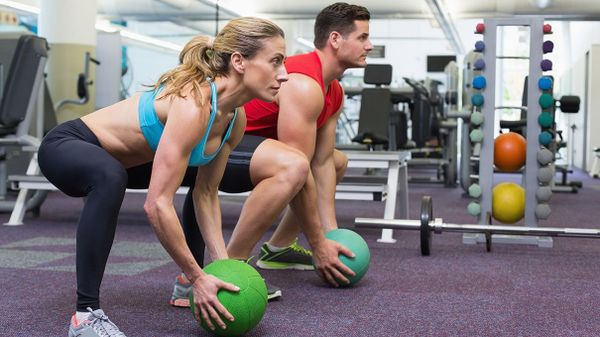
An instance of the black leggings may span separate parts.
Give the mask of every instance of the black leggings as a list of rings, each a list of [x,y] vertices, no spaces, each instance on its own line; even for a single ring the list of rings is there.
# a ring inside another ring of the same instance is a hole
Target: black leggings
[[[43,140],[39,149],[38,158],[40,169],[50,182],[66,194],[73,197],[87,197],[78,223],[76,239],[77,307],[77,311],[85,311],[88,306],[95,310],[99,308],[99,291],[107,260],[113,241],[119,212],[126,188],[144,189],[148,187],[151,173],[151,163],[128,169],[101,147],[97,138],[81,120],[77,119],[62,124],[53,129]],[[182,223],[187,242],[197,262],[202,266],[204,258],[204,242],[195,220],[191,189],[184,202]],[[190,168],[186,174],[183,185],[192,186],[195,179],[196,168]]]
[[[139,189],[147,189],[151,176],[152,162],[127,169],[101,146],[96,136],[79,118],[62,124],[51,130],[43,140],[39,150],[38,157],[40,169],[49,181],[66,194],[73,197],[87,197],[78,223],[76,239],[77,311],[85,311],[88,306],[95,310],[99,308],[99,291],[107,260],[114,238],[118,215],[126,188]],[[265,138],[246,135],[230,156],[220,189],[232,193],[249,191],[254,187],[250,181],[249,166],[253,152]],[[203,267],[205,244],[197,224],[194,209],[192,195],[197,169],[189,166],[181,185],[190,187],[185,199],[182,214],[182,225],[188,246],[199,265]]]

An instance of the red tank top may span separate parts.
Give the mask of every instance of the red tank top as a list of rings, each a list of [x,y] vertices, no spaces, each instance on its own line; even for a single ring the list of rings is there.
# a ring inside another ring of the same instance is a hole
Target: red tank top
[[[328,119],[340,109],[343,99],[343,92],[338,80],[333,80],[327,88],[324,87],[322,72],[322,67],[318,54],[314,51],[309,53],[288,57],[285,64],[286,69],[288,73],[300,73],[312,78],[319,84],[323,92],[324,98],[324,106],[317,120],[317,128],[322,127]],[[245,112],[247,117],[246,133],[257,135],[269,138],[278,139],[277,134],[277,126],[279,107],[276,103],[262,101],[258,99],[254,99],[244,105]]]

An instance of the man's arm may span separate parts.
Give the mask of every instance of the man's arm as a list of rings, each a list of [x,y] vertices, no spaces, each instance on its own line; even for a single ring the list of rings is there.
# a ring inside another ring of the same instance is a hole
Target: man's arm
[[[343,101],[337,113],[329,118],[323,126],[317,132],[315,153],[311,163],[311,168],[317,187],[317,201],[319,216],[323,227],[326,232],[337,229],[337,224],[335,206],[336,178],[336,172],[334,158],[334,153],[337,121],[343,108]]]
[[[288,81],[282,86],[278,95],[279,111],[277,131],[278,131],[278,140],[301,151],[310,161],[314,155],[316,142],[317,128],[317,120],[324,103],[323,93],[319,85],[314,79],[302,74],[290,74]],[[299,224],[312,247],[325,239],[318,217],[313,215],[317,213],[316,196],[316,187],[313,175],[309,174],[305,187],[306,192],[304,212],[309,214],[296,214],[303,219]]]
[[[287,83],[283,86],[278,96],[279,109],[278,126],[278,136],[279,140],[303,152],[311,162],[314,155],[317,138],[317,120],[324,103],[323,93],[317,82],[307,76],[299,74],[291,74]],[[319,219],[317,203],[317,188],[312,172],[310,172],[303,188],[290,204],[300,226],[313,250],[313,259],[317,270],[321,276],[335,286],[339,285],[337,280],[348,281],[343,275],[355,275],[352,271],[341,262],[338,257],[339,253],[352,257],[353,253],[338,243],[326,239]]]

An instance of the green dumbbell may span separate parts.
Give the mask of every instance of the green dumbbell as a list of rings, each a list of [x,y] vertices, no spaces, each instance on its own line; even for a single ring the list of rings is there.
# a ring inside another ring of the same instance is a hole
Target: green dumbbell
[[[471,142],[476,143],[482,142],[483,138],[483,133],[481,129],[475,129],[471,131],[469,135]]]
[[[478,198],[481,196],[482,192],[480,185],[473,183],[475,184],[471,184],[468,189],[469,196],[473,198]]]
[[[546,128],[550,128],[553,124],[553,118],[551,114],[547,112],[542,112],[538,117],[538,122],[541,127]]]
[[[476,216],[480,215],[481,211],[481,207],[479,203],[475,202],[470,202],[468,205],[467,210],[469,215]]]
[[[483,124],[484,120],[484,115],[480,112],[476,111],[472,113],[470,119],[471,124],[475,126],[479,126],[479,125]]]

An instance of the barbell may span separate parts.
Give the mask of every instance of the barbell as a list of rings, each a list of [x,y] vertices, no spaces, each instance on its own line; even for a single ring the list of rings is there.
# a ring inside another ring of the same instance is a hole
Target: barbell
[[[566,237],[583,238],[600,238],[600,230],[594,229],[572,228],[535,227],[519,226],[513,226],[491,225],[491,216],[487,216],[488,225],[468,224],[457,224],[443,223],[443,219],[439,218],[433,218],[433,211],[432,198],[429,196],[423,196],[421,204],[421,209],[420,220],[405,220],[389,219],[367,218],[356,218],[355,223],[357,227],[371,227],[404,230],[416,230],[420,231],[420,247],[422,256],[429,256],[431,252],[432,238],[431,232],[438,234],[445,232],[452,232],[484,234],[486,242],[486,250],[491,252],[492,234],[535,236]]]

